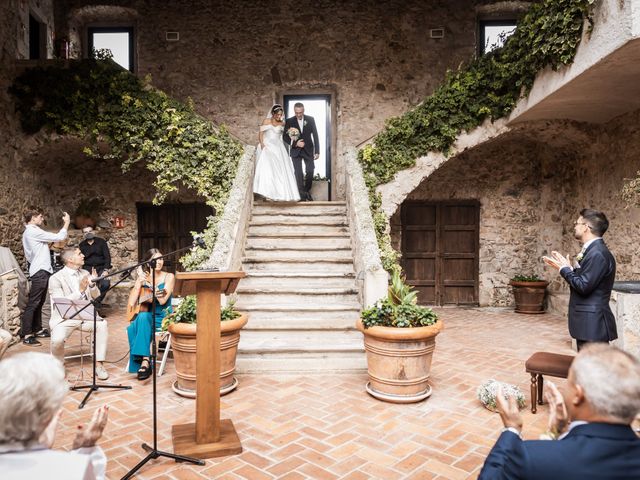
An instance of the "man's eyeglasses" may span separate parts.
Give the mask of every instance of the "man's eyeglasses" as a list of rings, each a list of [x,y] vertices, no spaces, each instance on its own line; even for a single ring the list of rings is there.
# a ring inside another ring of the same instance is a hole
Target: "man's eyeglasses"
[[[590,225],[584,222],[580,222],[576,221],[575,223],[574,221],[574,226],[580,225],[584,225],[587,226],[590,230],[592,227]]]

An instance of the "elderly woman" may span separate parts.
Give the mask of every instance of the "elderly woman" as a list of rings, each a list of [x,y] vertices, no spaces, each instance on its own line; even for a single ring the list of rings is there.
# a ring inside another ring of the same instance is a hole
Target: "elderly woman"
[[[102,434],[107,421],[108,407],[104,405],[95,411],[92,419],[87,427],[78,426],[72,452],[57,451],[51,450],[63,400],[68,388],[62,364],[49,354],[30,352],[12,356],[0,362],[0,477],[4,480],[46,478],[52,480],[101,480],[105,478],[106,458],[101,448],[94,446]]]

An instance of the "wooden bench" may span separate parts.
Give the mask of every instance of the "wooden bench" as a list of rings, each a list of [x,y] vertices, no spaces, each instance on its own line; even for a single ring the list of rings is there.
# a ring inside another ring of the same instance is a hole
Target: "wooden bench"
[[[531,373],[531,412],[536,414],[536,406],[544,404],[543,391],[543,375],[551,376],[561,378],[567,378],[570,366],[575,356],[558,354],[547,352],[535,352],[525,363],[526,372]]]

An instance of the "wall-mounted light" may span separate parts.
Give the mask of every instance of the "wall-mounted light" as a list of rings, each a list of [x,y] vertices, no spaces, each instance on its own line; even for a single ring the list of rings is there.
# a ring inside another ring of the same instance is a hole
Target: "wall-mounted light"
[[[175,31],[166,31],[165,34],[166,41],[179,41],[179,32]]]
[[[442,28],[438,28],[430,29],[430,38],[435,39],[439,39],[444,38],[444,28],[440,27]]]

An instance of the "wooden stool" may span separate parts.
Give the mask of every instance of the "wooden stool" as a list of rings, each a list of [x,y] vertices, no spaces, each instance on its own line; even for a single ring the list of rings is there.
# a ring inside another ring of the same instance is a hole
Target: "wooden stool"
[[[543,375],[546,375],[561,378],[567,378],[570,366],[575,356],[557,354],[548,352],[535,352],[525,363],[526,372],[531,373],[531,412],[536,414],[536,404],[543,405]]]

